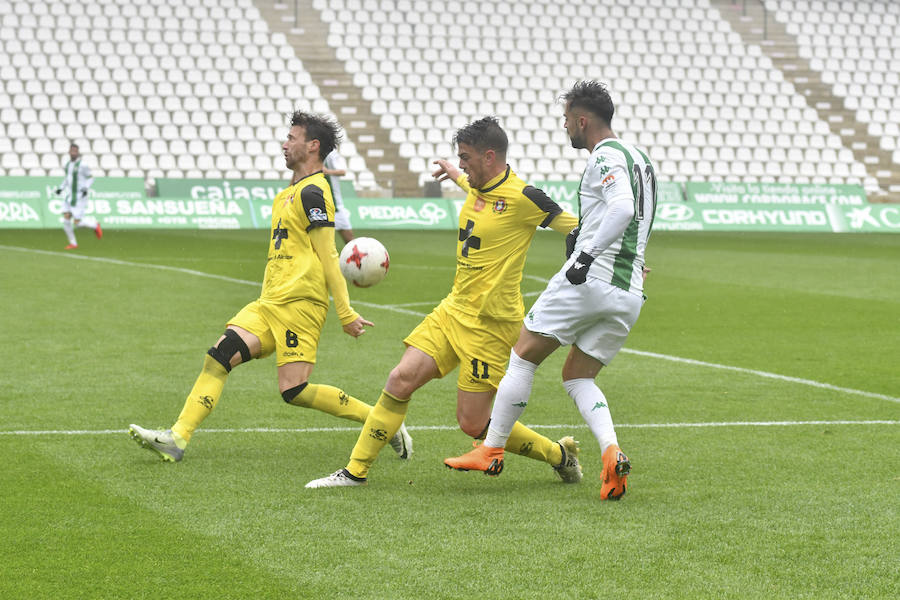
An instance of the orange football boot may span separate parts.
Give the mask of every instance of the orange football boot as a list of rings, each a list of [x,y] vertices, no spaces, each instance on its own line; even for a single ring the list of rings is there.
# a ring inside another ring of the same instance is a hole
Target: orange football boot
[[[502,472],[504,464],[504,448],[499,448],[489,447],[482,444],[471,451],[458,457],[444,459],[444,463],[447,467],[462,471],[476,470],[481,471],[490,476],[497,476]]]
[[[626,493],[627,481],[626,481],[631,469],[630,461],[617,445],[612,444],[608,447],[602,456],[603,468],[601,476],[602,483],[601,490],[601,500],[618,500]]]

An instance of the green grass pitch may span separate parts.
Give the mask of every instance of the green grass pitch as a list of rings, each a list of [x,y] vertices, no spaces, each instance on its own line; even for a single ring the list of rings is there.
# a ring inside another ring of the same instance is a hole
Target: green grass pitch
[[[561,351],[541,367],[524,421],[554,439],[573,433],[581,443],[585,480],[579,485],[563,485],[546,465],[511,455],[500,478],[446,470],[441,459],[468,450],[472,441],[455,427],[455,375],[431,383],[412,397],[408,418],[416,454],[406,463],[385,450],[364,489],[304,490],[303,484],[345,465],[360,425],[284,404],[278,394],[274,360],[255,361],[232,372],[219,406],[196,435],[181,464],[164,464],[127,438],[127,424],[167,428],[178,414],[208,349],[233,313],[258,294],[265,258],[267,231],[111,231],[99,242],[82,232],[78,253],[64,253],[62,231],[0,231],[0,329],[3,339],[0,375],[0,598],[325,598],[408,599],[759,598],[900,598],[900,235],[654,234],[649,250],[648,303],[624,351],[598,378],[617,423],[620,443],[634,463],[628,493],[621,502],[599,502],[600,450],[560,385]],[[402,339],[451,287],[455,233],[368,232],[388,246],[393,264],[385,281],[371,289],[351,289],[353,306],[377,325],[356,341],[343,334],[332,311],[325,329],[313,381],[331,383],[372,404],[403,349]],[[536,235],[522,287],[529,305],[562,261],[562,238],[552,232]]]

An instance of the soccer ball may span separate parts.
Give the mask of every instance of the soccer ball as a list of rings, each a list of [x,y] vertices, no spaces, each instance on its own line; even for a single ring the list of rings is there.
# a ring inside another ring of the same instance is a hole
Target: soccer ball
[[[385,276],[389,267],[389,256],[387,250],[378,240],[368,237],[360,237],[352,240],[345,245],[340,254],[340,270],[347,281],[359,287],[370,287],[380,282]]]

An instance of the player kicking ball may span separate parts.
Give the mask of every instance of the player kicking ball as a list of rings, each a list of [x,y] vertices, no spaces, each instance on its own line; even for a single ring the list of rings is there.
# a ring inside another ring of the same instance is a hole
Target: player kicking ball
[[[438,160],[435,178],[451,180],[468,193],[460,212],[456,254],[456,271],[451,292],[405,339],[406,348],[398,364],[391,370],[382,393],[364,425],[345,468],[306,484],[307,489],[362,485],[367,482],[370,469],[384,444],[403,422],[412,394],[430,381],[447,376],[458,367],[456,417],[463,432],[481,440],[487,428],[492,401],[504,371],[506,358],[517,337],[524,310],[520,287],[527,251],[538,227],[551,228],[565,236],[574,229],[578,221],[539,190],[521,180],[506,161],[508,137],[495,118],[486,116],[459,129],[454,137],[462,172],[445,160]],[[565,483],[578,483],[582,477],[576,442],[570,435],[555,442],[519,423],[510,424],[507,447],[511,452],[549,464]]]
[[[611,128],[614,106],[604,85],[593,81],[579,82],[561,98],[565,101],[565,126],[573,147],[591,151],[580,185],[580,228],[570,236],[569,258],[552,279],[526,316],[495,399],[484,444],[462,456],[445,459],[446,466],[461,470],[480,470],[493,476],[502,472],[505,441],[527,405],[537,367],[561,345],[572,345],[562,370],[563,385],[599,443],[602,451],[601,500],[617,500],[625,494],[632,463],[619,447],[607,399],[593,380],[621,349],[643,306],[644,257],[656,207],[656,180],[652,164],[644,151],[617,138]]]

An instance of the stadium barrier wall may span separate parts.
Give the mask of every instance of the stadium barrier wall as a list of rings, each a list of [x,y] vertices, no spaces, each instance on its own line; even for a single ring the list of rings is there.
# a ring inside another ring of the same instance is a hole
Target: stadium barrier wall
[[[718,231],[900,232],[900,205],[868,203],[862,187],[842,185],[802,185],[702,182],[690,182],[685,185],[686,199],[682,199],[680,184],[661,184],[654,224],[655,230]],[[93,185],[87,213],[96,216],[106,229],[173,228],[215,229],[266,228],[270,227],[272,198],[284,187],[284,181],[204,180],[158,180],[158,189],[166,194],[156,197],[147,197],[142,178],[98,178]],[[356,229],[423,229],[456,230],[463,200],[446,198],[360,198],[353,195],[352,186],[345,189],[344,200]],[[57,177],[0,177],[0,228],[60,228],[63,200],[53,192],[61,182]],[[566,210],[578,214],[577,182],[535,182]]]

